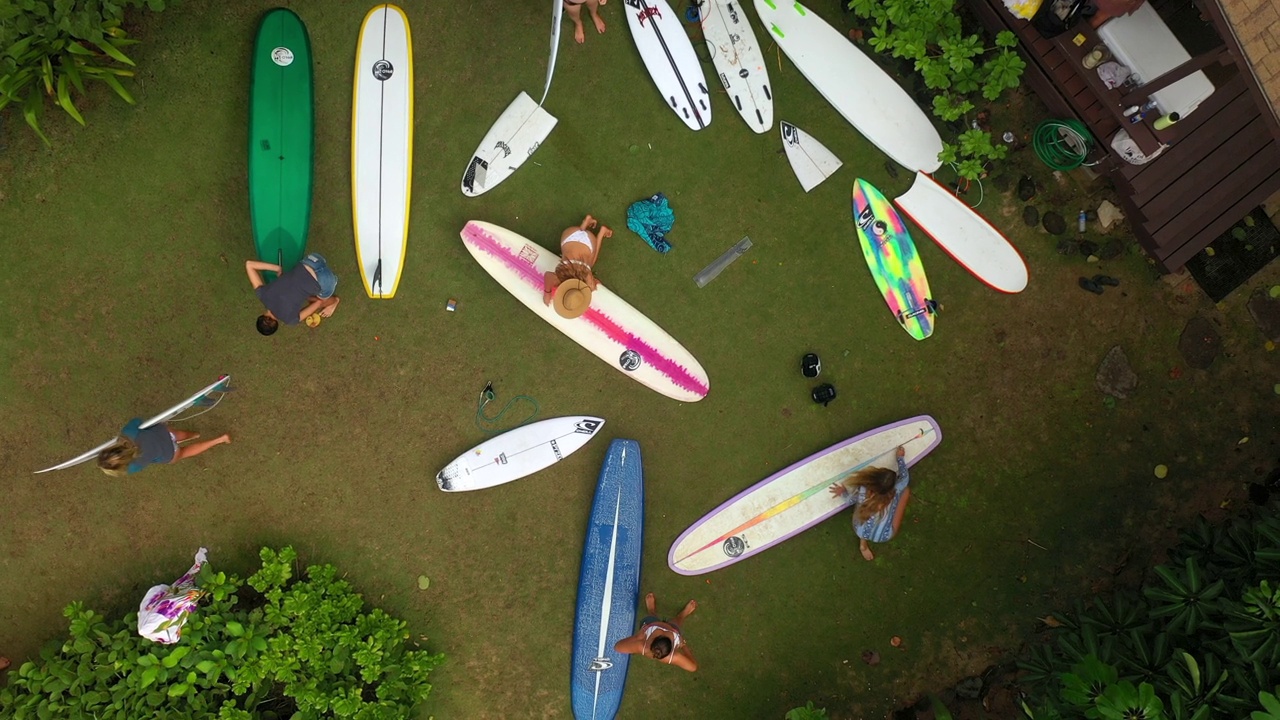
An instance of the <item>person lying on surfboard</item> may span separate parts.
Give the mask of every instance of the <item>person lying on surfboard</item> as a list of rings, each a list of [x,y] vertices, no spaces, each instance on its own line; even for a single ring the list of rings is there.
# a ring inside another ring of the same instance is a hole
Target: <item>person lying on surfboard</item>
[[[322,317],[331,317],[340,300],[334,294],[338,280],[323,257],[317,253],[309,253],[292,269],[286,272],[279,265],[251,260],[246,262],[246,270],[255,293],[266,308],[266,312],[257,318],[256,328],[264,337],[275,333],[281,321],[287,325],[295,325],[310,318],[317,313]],[[262,279],[261,271],[275,272],[278,277],[268,284]]]
[[[895,536],[901,524],[910,495],[908,470],[904,459],[905,451],[900,445],[896,450],[897,472],[885,468],[869,467],[854,473],[828,489],[833,496],[847,497],[849,502],[855,506],[852,523],[855,533],[860,539],[860,551],[865,560],[872,561],[875,557],[870,547],[869,542],[887,542]]]
[[[593,268],[599,254],[602,241],[614,233],[607,227],[600,224],[598,233],[592,233],[587,229],[596,227],[598,223],[591,215],[587,215],[579,225],[568,228],[562,233],[560,249],[562,258],[553,271],[544,273],[544,304],[553,304],[558,315],[570,319],[577,318],[585,312],[590,305],[592,291],[598,286],[598,280],[593,273]]]
[[[586,5],[598,32],[602,34],[606,31],[605,22],[599,17],[598,7],[606,4],[608,0],[579,0],[575,2],[568,0],[563,0],[564,9],[568,14],[575,27],[575,41],[580,44],[585,43],[585,35],[584,28],[581,18],[581,5]]]
[[[654,593],[650,592],[645,597],[645,605],[648,615],[640,621],[640,629],[633,635],[615,643],[615,651],[626,654],[637,654],[676,666],[691,672],[696,671],[697,664],[690,651],[681,630],[684,620],[696,610],[697,602],[691,599],[673,620],[661,620],[656,615],[656,601]]]
[[[230,435],[224,434],[211,440],[180,446],[184,442],[198,438],[198,433],[172,429],[162,422],[140,430],[142,418],[133,418],[121,431],[116,441],[99,453],[97,460],[98,467],[105,473],[114,477],[120,477],[137,472],[152,464],[171,464],[200,454],[218,445],[231,443]]]

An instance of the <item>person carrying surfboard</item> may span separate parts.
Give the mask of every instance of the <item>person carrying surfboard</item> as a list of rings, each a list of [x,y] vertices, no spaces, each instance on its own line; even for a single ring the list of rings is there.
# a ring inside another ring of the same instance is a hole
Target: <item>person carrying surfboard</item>
[[[200,454],[218,445],[231,443],[230,435],[224,434],[211,440],[180,446],[184,442],[198,438],[199,433],[171,429],[163,422],[141,429],[142,418],[134,418],[121,429],[118,439],[98,454],[97,465],[105,473],[114,477],[120,477],[137,472],[152,464],[171,464]]]
[[[578,226],[567,228],[562,234],[560,246],[561,259],[553,271],[544,273],[544,285],[543,302],[548,305],[554,304],[555,311],[564,318],[572,319],[581,316],[590,306],[592,291],[598,287],[598,280],[592,272],[603,240],[613,235],[612,230],[601,224],[597,233],[592,233],[588,230],[599,225],[598,221],[588,214]]]
[[[563,0],[563,6],[575,26],[575,41],[580,44],[585,43],[585,35],[584,28],[581,18],[581,6],[586,5],[597,30],[597,32],[603,34],[607,28],[599,15],[598,7],[607,4],[607,0],[579,0],[575,2],[568,0]]]
[[[255,293],[266,308],[266,312],[257,318],[256,328],[264,337],[275,333],[281,321],[287,325],[295,325],[318,313],[322,317],[331,317],[340,301],[334,294],[338,280],[323,257],[317,253],[309,253],[300,260],[299,264],[287,272],[279,265],[252,260],[246,262],[246,270]],[[277,279],[267,283],[260,274],[264,271],[277,273]]]
[[[677,616],[671,620],[659,619],[656,615],[656,601],[654,593],[650,592],[645,597],[645,605],[648,615],[640,621],[640,628],[635,634],[616,642],[614,649],[618,652],[628,654],[637,654],[676,666],[691,672],[696,671],[697,664],[682,633],[681,627],[685,619],[697,609],[696,600],[690,600]]]
[[[855,534],[860,538],[860,554],[868,561],[874,560],[875,556],[870,547],[870,542],[887,542],[895,536],[903,519],[905,508],[910,498],[909,475],[905,460],[905,449],[901,445],[896,449],[897,472],[886,468],[868,467],[853,474],[828,489],[833,496],[847,497],[849,502],[856,507],[852,521]]]

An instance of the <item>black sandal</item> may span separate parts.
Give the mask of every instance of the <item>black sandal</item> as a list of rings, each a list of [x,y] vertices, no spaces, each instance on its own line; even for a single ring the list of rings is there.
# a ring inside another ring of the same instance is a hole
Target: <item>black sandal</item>
[[[1103,289],[1099,283],[1084,277],[1080,277],[1078,282],[1079,287],[1094,294],[1100,295],[1103,293]]]
[[[1116,287],[1120,285],[1120,281],[1113,277],[1100,274],[1093,276],[1092,281],[1094,284]]]

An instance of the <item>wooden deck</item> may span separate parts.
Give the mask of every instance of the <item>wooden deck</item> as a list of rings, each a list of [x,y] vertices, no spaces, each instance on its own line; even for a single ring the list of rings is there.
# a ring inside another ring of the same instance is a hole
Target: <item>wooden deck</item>
[[[1114,184],[1139,242],[1166,272],[1178,268],[1280,188],[1280,141],[1273,135],[1270,108],[1259,108],[1251,74],[1235,65],[1236,57],[1225,51],[1191,59],[1187,67],[1225,61],[1229,75],[1197,109],[1168,130],[1155,131],[1147,120],[1133,125],[1124,119],[1123,108],[1143,102],[1159,78],[1148,78],[1148,87],[1126,92],[1103,87],[1095,72],[1082,69],[1079,60],[1096,43],[1089,27],[1076,28],[1054,39],[1045,39],[1026,21],[1013,17],[999,0],[966,0],[988,31],[1013,30],[1028,66],[1023,80],[1045,102],[1053,116],[1080,119],[1098,140],[1098,167]],[[1164,142],[1172,146],[1144,166],[1129,165],[1110,149],[1110,139],[1123,126],[1144,151],[1150,152]],[[1081,47],[1070,41],[1079,31],[1088,37]]]

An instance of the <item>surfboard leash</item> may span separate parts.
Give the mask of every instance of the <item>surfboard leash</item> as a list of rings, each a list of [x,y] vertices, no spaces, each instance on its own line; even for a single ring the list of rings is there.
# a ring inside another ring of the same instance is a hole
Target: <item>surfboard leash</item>
[[[492,382],[487,382],[485,387],[479,393],[474,421],[477,428],[487,434],[496,434],[505,430],[485,427],[484,423],[494,424],[501,420],[517,401],[525,400],[532,405],[532,410],[527,416],[507,429],[513,429],[532,421],[540,411],[538,403],[530,396],[521,394],[513,397],[505,403],[496,415],[490,416],[485,413],[485,407],[497,397],[493,387]]]

